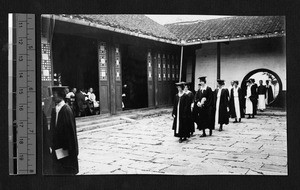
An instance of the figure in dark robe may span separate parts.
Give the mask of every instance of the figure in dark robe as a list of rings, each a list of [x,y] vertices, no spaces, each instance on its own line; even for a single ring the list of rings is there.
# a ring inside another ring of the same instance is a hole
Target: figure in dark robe
[[[86,105],[85,99],[86,99],[84,92],[83,94],[84,90],[83,89],[81,90],[79,90],[79,92],[75,94],[76,107],[77,109],[76,108],[77,112],[77,116],[85,116],[86,114],[85,109],[86,109],[85,105]]]
[[[274,97],[272,87],[269,83],[269,80],[266,80],[266,101],[268,106],[274,99]]]
[[[192,109],[193,105],[192,107],[194,100],[194,96],[193,92],[189,90],[190,88],[191,82],[186,82],[184,85],[184,91],[185,93],[188,97],[188,105],[190,109],[188,109],[188,117],[187,117],[190,129],[190,135],[192,136],[195,131],[194,121],[193,116]]]
[[[189,98],[183,91],[184,86],[184,82],[178,82],[180,83],[176,83],[178,91],[178,94],[176,94],[172,113],[172,117],[174,118],[173,125],[172,129],[174,130],[174,135],[175,137],[179,137],[179,143],[183,142],[183,141],[187,140],[188,137],[190,137],[190,129],[188,119],[190,113]]]
[[[258,98],[258,108],[262,113],[266,108],[266,96],[265,98],[266,92],[266,88],[264,84],[263,86],[263,82],[261,79],[259,82],[258,90],[257,88]]]
[[[231,94],[229,102],[230,114],[231,118],[235,118],[235,120],[233,123],[241,122],[241,118],[245,117],[244,116],[244,105],[243,100],[244,102],[244,96],[240,87],[238,87],[238,81],[234,81],[233,84],[233,88],[231,88],[231,90],[230,94]]]
[[[206,137],[206,134],[205,129],[209,129],[209,133],[210,137],[212,135],[212,131],[214,128],[214,120],[213,99],[213,93],[212,89],[208,86],[206,84],[206,77],[199,77],[200,83],[200,89],[196,92],[194,100],[194,109],[193,109],[196,114],[196,117],[197,129],[204,131],[200,137]]]
[[[253,112],[252,117],[253,119],[256,114],[257,116],[257,111],[258,97],[257,88],[257,84],[255,83],[255,79],[252,78],[248,80],[252,81],[251,82],[251,95],[250,99],[253,105]]]
[[[49,149],[51,154],[52,162],[52,174],[67,174],[74,175],[78,173],[78,144],[76,128],[76,124],[72,109],[65,103],[63,99],[65,95],[63,91],[63,87],[52,87],[53,99],[56,104],[55,108],[52,109],[50,127],[49,143],[50,145]]]
[[[225,124],[226,126],[229,122],[229,93],[228,89],[224,88],[224,80],[217,80],[218,84],[218,88],[214,91],[214,98],[215,116],[215,124],[220,124],[219,131],[222,131],[223,129],[223,125]]]

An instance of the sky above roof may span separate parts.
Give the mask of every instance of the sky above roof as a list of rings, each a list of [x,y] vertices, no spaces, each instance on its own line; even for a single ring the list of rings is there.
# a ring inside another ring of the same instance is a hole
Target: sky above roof
[[[162,25],[171,23],[180,22],[190,21],[201,20],[206,20],[220,18],[224,17],[228,17],[229,16],[215,15],[157,15],[154,14],[150,15],[145,15],[160,24]]]

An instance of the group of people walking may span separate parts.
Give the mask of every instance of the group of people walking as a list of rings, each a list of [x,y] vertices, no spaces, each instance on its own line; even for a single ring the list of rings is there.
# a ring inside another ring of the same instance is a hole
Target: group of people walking
[[[263,86],[261,80],[259,88],[255,83],[254,79],[246,80],[247,86],[245,93],[239,86],[239,81],[231,81],[232,88],[229,90],[224,87],[225,83],[224,80],[217,80],[217,88],[213,91],[206,83],[206,77],[199,77],[198,90],[194,93],[189,90],[191,83],[189,82],[180,82],[176,83],[178,91],[175,97],[172,115],[174,119],[172,128],[174,131],[174,136],[179,138],[180,143],[186,140],[195,133],[195,127],[194,123],[196,123],[198,129],[202,131],[202,135],[199,137],[206,137],[206,130],[209,130],[210,137],[216,125],[219,125],[219,131],[223,131],[223,126],[228,124],[230,117],[235,119],[234,123],[241,122],[241,118],[244,118],[246,113],[249,118],[253,118],[257,113],[257,108],[263,111],[265,108],[267,94],[268,94],[266,86]],[[273,98],[269,96],[269,101]]]

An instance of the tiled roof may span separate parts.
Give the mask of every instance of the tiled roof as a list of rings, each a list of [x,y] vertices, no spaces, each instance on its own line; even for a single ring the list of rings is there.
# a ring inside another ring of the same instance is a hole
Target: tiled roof
[[[157,38],[172,41],[178,41],[178,38],[166,28],[164,26],[157,23],[144,15],[130,14],[111,14],[105,15],[101,14],[87,15],[79,14],[81,15],[75,14],[71,15],[60,15],[58,16],[64,17],[68,17],[74,19],[76,19],[93,23],[100,24],[100,25],[117,29],[120,31],[130,32],[134,34],[140,34]]]
[[[201,21],[187,22],[183,22],[164,25],[169,31],[175,34],[179,39],[184,40],[188,43],[200,41],[207,41],[224,39],[239,38],[245,38],[253,36],[267,35],[271,34],[274,36],[279,35],[283,35],[285,32],[285,22],[284,17],[280,16],[238,16],[234,17],[228,17],[216,19]]]

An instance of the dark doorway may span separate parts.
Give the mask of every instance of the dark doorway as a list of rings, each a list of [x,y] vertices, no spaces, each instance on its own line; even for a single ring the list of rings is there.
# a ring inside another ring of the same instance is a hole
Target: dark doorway
[[[75,87],[77,90],[81,89],[88,90],[88,88],[92,87],[96,96],[96,99],[99,100],[99,88],[98,69],[97,46],[97,41],[93,39],[76,36],[60,34],[54,34],[52,43],[53,61],[53,69],[54,73],[61,73],[61,77],[62,85],[69,86],[70,89]]]
[[[123,102],[124,106],[123,110],[142,108],[148,107],[148,100],[147,77],[147,52],[141,48],[134,46],[123,46],[122,49],[122,86]]]

